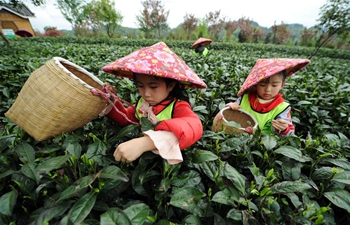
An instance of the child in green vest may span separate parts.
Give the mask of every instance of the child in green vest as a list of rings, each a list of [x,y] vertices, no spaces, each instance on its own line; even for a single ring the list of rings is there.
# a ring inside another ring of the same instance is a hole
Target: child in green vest
[[[295,129],[291,117],[291,106],[283,98],[282,94],[279,93],[284,86],[286,81],[286,77],[291,75],[306,66],[310,61],[306,59],[273,58],[271,59],[259,59],[246,79],[238,93],[239,98],[235,102],[229,103],[225,106],[228,106],[234,110],[242,109],[254,116],[258,123],[258,127],[262,133],[267,134],[277,133],[283,136],[294,134]]]
[[[203,130],[202,124],[199,118],[193,111],[188,101],[187,93],[184,87],[193,88],[206,88],[206,84],[187,66],[185,62],[174,53],[170,49],[165,43],[161,42],[156,44],[136,51],[103,67],[103,71],[119,76],[133,79],[140,95],[140,97],[137,103],[125,108],[119,98],[115,98],[113,104],[108,105],[101,115],[105,115],[121,126],[125,126],[134,123],[139,123],[140,117],[147,117],[151,123],[155,126],[154,130],[143,131],[144,136],[127,141],[118,145],[114,153],[114,157],[116,161],[125,162],[132,162],[145,152],[151,151],[159,155],[165,159],[171,164],[182,162],[181,150],[189,147],[201,138]],[[107,84],[107,90],[115,93],[115,88]]]
[[[212,41],[211,39],[201,37],[191,46],[193,55],[201,55],[205,56],[207,55],[209,51],[207,47]]]
[[[200,44],[201,45],[199,45],[194,49],[192,51],[193,55],[201,55],[206,56],[208,54],[209,50],[207,48]]]

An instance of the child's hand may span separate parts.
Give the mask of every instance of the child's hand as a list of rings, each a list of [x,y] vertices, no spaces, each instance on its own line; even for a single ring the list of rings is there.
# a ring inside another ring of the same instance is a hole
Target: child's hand
[[[113,155],[116,161],[125,162],[129,163],[135,160],[145,152],[148,151],[155,150],[156,148],[153,141],[147,136],[143,136],[145,137],[136,138],[123,143],[119,144]]]
[[[117,91],[115,87],[110,84],[106,82],[105,81],[104,86],[106,86],[108,90],[114,94],[116,94]]]
[[[227,104],[226,103],[226,107],[230,107],[231,109],[236,110],[240,109],[240,105],[236,102],[232,102]]]
[[[280,119],[276,120],[272,120],[272,122],[271,122],[273,127],[280,132],[282,132],[286,130],[288,126],[288,121],[287,121],[283,119]]]

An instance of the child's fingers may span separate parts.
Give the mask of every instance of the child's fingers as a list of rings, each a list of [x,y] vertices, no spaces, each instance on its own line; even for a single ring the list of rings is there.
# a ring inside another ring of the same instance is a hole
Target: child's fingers
[[[278,119],[280,120],[272,120],[271,122],[273,126],[276,130],[282,131],[286,129],[288,126],[288,122],[282,119]]]

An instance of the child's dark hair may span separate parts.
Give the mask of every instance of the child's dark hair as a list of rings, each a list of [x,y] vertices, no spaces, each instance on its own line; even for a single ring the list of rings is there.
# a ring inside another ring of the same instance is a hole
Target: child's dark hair
[[[167,87],[169,87],[169,86],[172,82],[176,82],[175,86],[169,94],[168,98],[166,99],[171,99],[175,98],[181,100],[179,99],[189,102],[189,97],[187,92],[183,84],[176,80],[167,78],[158,77],[154,76],[156,80],[157,79],[165,80],[164,81]],[[134,72],[133,76],[133,80],[136,81],[136,75]]]
[[[168,98],[173,99],[171,98],[175,98],[187,101],[188,103],[189,101],[189,99],[188,94],[183,84],[178,81],[172,79],[164,78],[163,79],[168,87],[172,82],[176,82],[175,86],[169,94]]]

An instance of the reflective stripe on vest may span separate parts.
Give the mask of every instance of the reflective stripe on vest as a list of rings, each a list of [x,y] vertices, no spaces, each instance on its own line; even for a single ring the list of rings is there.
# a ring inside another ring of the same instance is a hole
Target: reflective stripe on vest
[[[241,108],[254,116],[258,123],[258,126],[262,133],[267,134],[272,134],[274,131],[271,122],[274,119],[287,108],[290,104],[285,102],[283,102],[278,105],[273,109],[270,111],[265,113],[261,113],[256,111],[252,109],[249,101],[248,94],[244,94],[241,100],[240,104]]]
[[[198,53],[194,51],[196,50],[192,50],[193,55],[202,55],[206,56],[208,54],[209,50],[206,48],[205,48],[202,53]]]
[[[175,103],[177,100],[174,100],[169,104],[161,111],[156,115],[159,121],[170,119],[172,118],[173,112],[174,107]],[[137,118],[141,118],[142,116],[142,114],[139,109],[141,105],[145,100],[142,98],[141,97],[137,103],[136,108],[136,116]],[[140,117],[137,117],[138,116]]]

